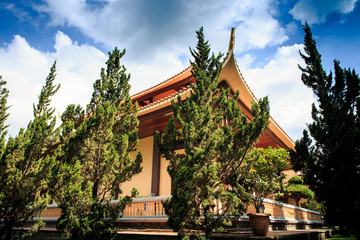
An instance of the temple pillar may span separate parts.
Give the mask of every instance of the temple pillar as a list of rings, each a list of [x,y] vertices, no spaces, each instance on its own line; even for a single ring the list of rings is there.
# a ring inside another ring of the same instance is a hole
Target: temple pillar
[[[154,138],[153,145],[153,153],[152,170],[151,189],[151,194],[152,192],[155,196],[159,196],[159,192],[160,176],[160,161],[161,155]]]

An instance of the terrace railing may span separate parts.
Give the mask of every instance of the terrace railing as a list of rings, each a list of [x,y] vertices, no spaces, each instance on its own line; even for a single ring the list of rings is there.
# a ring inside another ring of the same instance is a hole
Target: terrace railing
[[[271,214],[271,219],[276,220],[303,221],[317,223],[322,223],[321,216],[319,212],[314,211],[303,208],[298,207],[288,204],[281,203],[268,199],[264,199],[264,212]],[[166,200],[171,198],[171,196],[158,196],[156,197],[134,198],[132,203],[126,206],[124,210],[119,219],[124,218],[128,219],[133,217],[134,221],[137,218],[167,218],[162,203],[162,201]],[[47,209],[38,214],[38,217],[41,217],[45,220],[55,220],[59,217],[61,213],[59,207],[55,204],[50,204]],[[251,204],[248,209],[248,213],[256,213],[255,209]],[[221,210],[221,203],[216,203],[217,210]],[[118,200],[114,200],[109,203],[112,204],[117,204]]]

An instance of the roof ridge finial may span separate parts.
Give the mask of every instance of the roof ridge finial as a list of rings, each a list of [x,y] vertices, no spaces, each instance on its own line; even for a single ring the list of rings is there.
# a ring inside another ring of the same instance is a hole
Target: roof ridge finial
[[[231,29],[231,33],[229,45],[228,51],[230,51],[234,49],[235,43],[235,27],[232,27]]]

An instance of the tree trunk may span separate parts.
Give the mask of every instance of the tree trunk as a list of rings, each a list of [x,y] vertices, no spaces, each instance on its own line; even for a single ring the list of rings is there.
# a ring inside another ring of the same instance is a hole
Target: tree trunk
[[[8,222],[6,222],[4,227],[5,229],[5,240],[11,240],[12,238],[13,228],[15,224],[15,220],[12,219]]]
[[[359,227],[355,227],[355,230],[356,240],[360,240],[360,228]]]
[[[262,204],[262,201],[260,199],[256,199],[254,202],[254,206],[256,211],[256,213],[262,213],[260,209]]]
[[[204,218],[205,228],[205,236],[206,240],[212,239],[211,238],[212,234],[212,230],[211,223],[209,223],[209,221],[207,217],[207,213],[210,211],[210,207],[208,206],[204,208],[204,216],[205,220]]]

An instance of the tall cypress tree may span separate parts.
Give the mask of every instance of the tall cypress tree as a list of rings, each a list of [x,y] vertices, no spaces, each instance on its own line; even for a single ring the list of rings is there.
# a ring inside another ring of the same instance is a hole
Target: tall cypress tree
[[[38,104],[33,106],[34,119],[28,125],[26,129],[21,129],[16,137],[10,137],[2,151],[0,162],[0,217],[3,221],[1,228],[1,238],[10,239],[12,238],[14,227],[22,227],[29,224],[29,220],[37,216],[38,212],[46,208],[49,200],[48,194],[40,194],[46,187],[50,169],[55,161],[53,156],[45,154],[49,147],[53,145],[56,133],[54,113],[55,109],[50,107],[51,98],[58,90],[61,85],[54,85],[56,70],[56,61],[52,67],[39,96],[39,100]],[[8,115],[3,111],[7,109],[6,104],[7,91],[3,87],[1,90],[1,109],[0,113],[1,129],[4,129],[3,121]],[[44,225],[39,217],[37,222],[33,227],[26,235],[30,235],[35,232]],[[1,85],[5,84],[2,81]]]
[[[62,143],[58,151],[57,156],[63,155],[60,165],[53,168],[52,195],[61,208],[62,213],[58,223],[58,228],[64,232],[64,237],[74,239],[111,239],[115,238],[114,224],[120,213],[136,194],[135,189],[131,196],[120,197],[118,205],[111,205],[110,200],[118,199],[121,192],[120,183],[130,180],[132,176],[139,173],[142,169],[141,165],[142,159],[140,152],[133,158],[131,154],[135,152],[139,141],[137,133],[138,122],[137,115],[138,109],[137,104],[133,105],[129,93],[130,87],[129,83],[130,75],[126,73],[125,67],[120,64],[121,57],[125,54],[125,50],[121,52],[116,47],[113,52],[109,52],[109,58],[107,62],[107,68],[101,70],[101,78],[94,83],[94,92],[86,113],[78,106],[70,105],[62,116],[63,121],[62,130]]]
[[[210,240],[213,230],[221,230],[222,226],[231,224],[229,216],[244,213],[250,197],[244,190],[239,182],[241,176],[242,164],[246,153],[268,124],[269,110],[267,97],[253,104],[253,119],[249,121],[243,113],[237,103],[240,92],[229,98],[230,89],[218,89],[218,83],[222,65],[220,61],[222,54],[210,55],[211,50],[208,42],[204,40],[203,28],[196,32],[198,41],[195,51],[190,49],[194,62],[190,61],[192,68],[192,74],[195,78],[195,83],[191,84],[192,90],[189,96],[183,102],[179,96],[177,101],[172,100],[172,110],[175,116],[170,118],[168,126],[163,135],[156,133],[156,141],[162,154],[169,162],[168,170],[172,184],[172,198],[164,203],[166,213],[169,217],[168,223],[178,234],[181,239],[190,234],[194,238],[202,236],[193,234],[187,230],[196,229],[205,233],[205,238]],[[185,149],[185,154],[179,154],[175,152],[177,145],[183,141]],[[216,201],[221,202],[222,206],[217,208]],[[176,122],[181,125],[181,132],[176,126]]]
[[[4,86],[8,83],[2,79],[2,76],[0,76],[0,155],[3,153],[6,141],[7,130],[6,130],[8,126],[5,123],[9,115],[8,111],[9,107],[7,104],[7,100],[9,93],[8,89]]]
[[[359,117],[360,99],[360,80],[358,74],[353,70],[341,68],[339,61],[334,60],[334,78],[332,73],[328,74],[323,70],[320,53],[318,51],[309,26],[305,24],[304,53],[300,53],[305,62],[306,66],[300,68],[303,73],[301,78],[304,84],[312,89],[317,98],[317,104],[312,105],[312,114],[313,122],[308,125],[308,131],[304,130],[303,138],[295,142],[296,153],[292,152],[292,160],[295,170],[302,170],[305,175],[305,183],[310,185],[319,201],[325,201],[326,212],[325,217],[327,224],[356,229],[357,239],[360,239],[360,233],[358,224],[352,216],[360,214],[360,191],[358,187],[360,183],[360,121]]]

